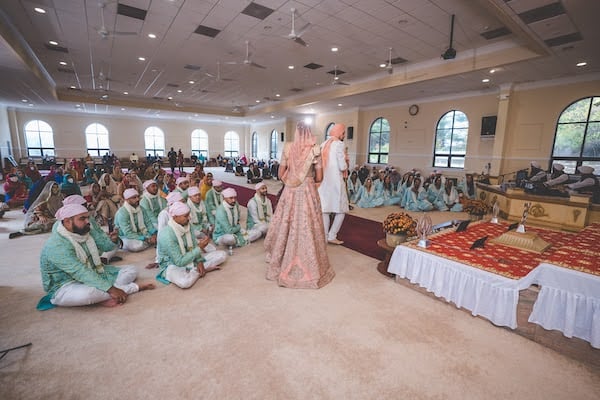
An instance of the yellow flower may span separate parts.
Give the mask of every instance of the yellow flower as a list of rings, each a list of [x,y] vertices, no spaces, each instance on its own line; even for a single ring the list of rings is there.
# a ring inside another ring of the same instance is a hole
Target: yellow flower
[[[382,224],[384,231],[391,234],[405,234],[408,236],[416,236],[416,221],[409,215],[403,212],[399,212],[397,213],[392,213],[388,215]]]

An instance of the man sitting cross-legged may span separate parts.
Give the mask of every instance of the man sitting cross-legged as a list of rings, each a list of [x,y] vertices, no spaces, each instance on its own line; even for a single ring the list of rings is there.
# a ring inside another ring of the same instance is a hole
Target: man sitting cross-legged
[[[215,180],[212,183],[212,188],[209,190],[207,192],[204,200],[207,213],[207,217],[211,225],[215,226],[215,220],[216,210],[221,204],[223,199],[222,195],[223,185],[221,181]]]
[[[123,250],[134,252],[139,252],[145,250],[150,246],[156,244],[156,231],[150,219],[144,211],[139,205],[140,198],[137,190],[131,188],[124,191],[123,196],[125,200],[123,205],[117,212],[115,219],[115,226],[118,226],[119,236],[123,242]]]
[[[161,211],[167,206],[167,202],[164,198],[160,196],[159,191],[158,184],[153,180],[146,180],[143,184],[144,189],[145,189],[141,199],[140,200],[140,206],[144,209],[151,220],[154,228],[158,228],[158,216]]]
[[[108,265],[103,265],[100,259],[100,252],[108,249],[97,247],[96,243],[90,234],[89,212],[84,206],[77,204],[69,204],[58,210],[56,216],[60,224],[45,243],[41,253],[40,265],[43,287],[47,294],[38,304],[38,309],[44,310],[58,306],[80,306],[99,303],[110,306],[124,303],[130,294],[143,290],[155,288],[153,283],[139,284],[134,283],[137,276],[136,267],[130,266],[119,268]]]
[[[273,210],[271,201],[267,196],[267,186],[263,181],[255,185],[256,194],[247,202],[247,229],[256,229],[260,231],[265,236],[269,228],[269,224],[273,216]]]
[[[157,280],[166,283],[173,283],[179,287],[184,288],[189,288],[200,278],[208,272],[218,269],[218,265],[204,265],[205,260],[202,255],[201,250],[192,234],[189,223],[190,215],[190,209],[185,203],[177,202],[169,206],[169,211],[170,219],[167,225],[159,232],[158,249],[160,261],[159,260],[161,270],[157,276]]]
[[[239,205],[237,202],[237,192],[232,188],[228,188],[222,191],[223,199],[222,204],[217,208],[215,218],[215,227],[213,235],[214,241],[220,245],[232,247],[236,246],[241,247],[260,238],[262,234],[258,229],[252,229],[247,231],[241,228],[239,221],[240,215]]]

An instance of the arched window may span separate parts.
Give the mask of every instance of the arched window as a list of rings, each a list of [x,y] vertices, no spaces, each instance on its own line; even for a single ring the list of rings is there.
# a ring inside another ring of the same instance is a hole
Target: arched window
[[[388,161],[389,149],[390,127],[388,120],[379,116],[371,125],[369,133],[369,145],[368,162],[375,164],[386,164]]]
[[[164,156],[165,147],[164,143],[164,135],[163,131],[159,128],[153,126],[146,129],[144,134],[145,146],[145,154],[149,154],[153,156]]]
[[[552,163],[559,162],[565,166],[564,172],[569,173],[575,173],[577,167],[584,165],[593,167],[597,175],[600,171],[600,96],[581,99],[571,104],[564,109],[559,118],[557,123],[552,155]]]
[[[239,157],[239,136],[236,132],[232,131],[227,131],[224,137],[224,157],[228,158]]]
[[[452,110],[443,115],[438,122],[436,130],[433,167],[456,168],[464,168],[469,124],[466,114],[460,111]]]
[[[277,154],[278,148],[277,150],[278,138],[278,134],[277,130],[273,130],[271,133],[270,150],[270,159],[275,159],[277,158]]]
[[[100,124],[96,123],[91,123],[85,130],[86,139],[87,151],[91,156],[100,156],[110,152],[109,139],[109,133],[106,127]]]
[[[205,158],[208,158],[209,151],[208,144],[208,134],[204,130],[198,129],[194,129],[191,134],[191,152],[200,158],[201,153]]]
[[[251,157],[253,158],[257,158],[258,148],[258,136],[257,132],[253,132],[252,135],[252,140]]]
[[[330,131],[335,124],[334,122],[330,122],[327,126],[325,130],[325,140],[329,139],[330,135]]]
[[[25,124],[25,134],[28,152],[28,156],[32,157],[55,156],[55,151],[53,137],[53,130],[49,124],[40,120],[32,120]]]

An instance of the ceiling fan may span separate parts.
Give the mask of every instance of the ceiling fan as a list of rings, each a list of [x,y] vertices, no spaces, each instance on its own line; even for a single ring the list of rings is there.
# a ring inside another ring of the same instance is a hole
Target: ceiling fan
[[[450,40],[449,47],[441,56],[444,60],[448,60],[453,59],[456,57],[456,50],[452,47],[453,45],[453,38],[454,24],[455,16],[456,15],[452,14],[451,19],[451,23]]]
[[[106,28],[105,21],[104,11],[106,8],[107,3],[98,3],[101,10],[101,27],[97,28],[96,31],[102,39],[106,39],[113,36],[126,36],[137,35],[137,32],[115,31],[111,31]]]
[[[337,66],[338,65],[334,66],[334,78],[332,82],[332,85],[349,85],[349,84],[340,80],[338,74],[337,70]]]
[[[225,62],[225,64],[235,65],[240,64],[247,65],[255,67],[262,69],[266,69],[266,67],[250,60],[251,53],[249,51],[249,47],[250,45],[248,40],[245,41],[246,47],[246,54],[245,58],[241,63],[236,61],[233,61]]]
[[[307,46],[307,44],[301,37],[311,25],[310,23],[306,23],[302,28],[297,31],[296,32],[295,25],[296,10],[295,8],[291,8],[292,18],[292,22],[291,31],[286,37],[291,40],[303,46]]]
[[[218,60],[217,65],[217,70],[216,75],[212,74],[208,72],[205,72],[205,75],[211,78],[214,78],[216,82],[225,81],[223,82],[228,82],[235,81],[235,80],[231,78],[227,78],[221,77],[221,64]]]

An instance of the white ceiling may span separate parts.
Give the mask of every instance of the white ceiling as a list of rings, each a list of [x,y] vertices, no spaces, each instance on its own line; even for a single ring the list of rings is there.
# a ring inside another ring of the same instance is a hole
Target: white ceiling
[[[0,102],[15,107],[44,110],[136,115],[166,118],[197,117],[243,121],[247,118],[261,119],[313,112],[329,112],[346,107],[363,107],[475,90],[496,90],[500,84],[537,81],[600,72],[600,54],[597,50],[600,28],[596,20],[600,12],[600,1],[574,0],[255,0],[257,4],[274,10],[264,20],[241,13],[252,1],[245,0],[11,0],[0,2]],[[296,30],[311,23],[301,37],[309,45],[305,47],[286,37],[291,31],[291,8],[297,9]],[[440,55],[449,47],[451,14],[456,14],[453,46],[457,52],[456,60],[443,60]],[[117,14],[119,4],[146,10],[145,20]],[[392,75],[378,65],[388,61],[389,47],[393,58],[402,57],[408,61],[394,66]],[[488,41],[482,34],[503,27],[513,32]],[[214,38],[194,33],[200,24],[220,31]],[[102,36],[100,32],[102,11],[108,32],[126,32],[135,34]],[[266,69],[244,64],[247,40],[250,51],[249,62],[263,65]],[[332,85],[336,66],[340,77],[348,86]],[[50,39],[69,52],[54,51]],[[321,68],[312,70],[303,66],[311,63],[321,64]],[[575,63],[582,60],[588,61],[587,67],[577,68]],[[44,8],[45,14],[36,13],[35,7]],[[490,67],[498,67],[495,74],[489,75]],[[552,43],[564,36],[566,43]],[[197,70],[186,69],[186,65],[198,66]],[[336,54],[330,50],[333,46],[340,48]],[[491,78],[489,83],[481,83],[482,78]]]

